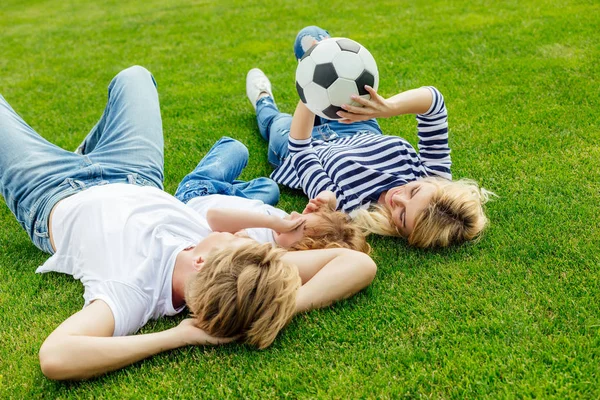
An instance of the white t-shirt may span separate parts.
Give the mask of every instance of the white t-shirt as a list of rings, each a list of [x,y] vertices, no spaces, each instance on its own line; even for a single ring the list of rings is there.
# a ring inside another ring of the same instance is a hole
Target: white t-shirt
[[[211,232],[204,218],[189,207],[160,189],[126,184],[109,184],[90,188],[63,200],[56,207],[53,214],[52,233],[57,252],[35,271],[41,273],[52,271],[68,274],[83,282],[85,305],[96,299],[104,300],[112,311],[115,321],[114,336],[122,336],[134,333],[151,319],[180,312],[184,308],[174,309],[172,302],[172,277],[176,256],[185,248],[197,244]]]
[[[206,216],[209,209],[214,208],[228,208],[240,210],[245,210],[270,215],[275,215],[282,218],[287,216],[288,214],[282,210],[266,204],[259,200],[248,199],[239,197],[215,194],[215,195],[202,196],[191,199],[187,204],[201,215],[202,219],[206,221]],[[265,228],[244,229],[249,237],[260,243],[275,243],[274,233],[271,229]]]

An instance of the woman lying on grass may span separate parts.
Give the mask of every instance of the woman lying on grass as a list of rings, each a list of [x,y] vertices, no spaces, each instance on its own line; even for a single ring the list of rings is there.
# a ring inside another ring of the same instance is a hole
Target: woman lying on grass
[[[241,339],[260,348],[268,347],[295,313],[325,306],[355,293],[368,285],[375,276],[376,266],[367,254],[341,248],[290,252],[228,233],[212,233],[206,221],[197,212],[163,190],[163,138],[158,96],[153,76],[142,67],[133,67],[118,73],[109,86],[108,103],[101,118],[75,154],[66,151],[46,141],[21,119],[0,95],[0,190],[8,206],[37,247],[52,255],[37,272],[57,271],[71,275],[84,284],[84,308],[67,319],[49,335],[41,347],[39,355],[42,372],[51,379],[84,379],[118,369],[157,353],[187,345],[214,345]],[[194,318],[185,320],[175,327],[161,332],[130,336],[152,319],[181,312],[187,303]],[[242,187],[260,187],[261,180],[248,183],[237,182]]]
[[[364,107],[343,106],[344,111],[338,111],[341,121],[331,121],[318,118],[300,101],[293,116],[279,112],[275,104],[269,79],[258,69],[251,69],[247,76],[247,96],[255,108],[260,133],[269,143],[269,160],[276,168],[271,177],[277,182],[292,188],[302,189],[313,201],[315,207],[328,203],[352,215],[356,223],[371,233],[404,237],[412,245],[419,247],[441,247],[474,239],[479,236],[488,223],[482,205],[488,200],[489,192],[469,180],[452,181],[450,153],[448,142],[447,112],[442,94],[433,87],[424,87],[400,93],[387,99],[382,98],[373,88],[366,86],[372,99],[352,98]],[[383,135],[375,118],[396,116],[416,113],[418,123],[419,153],[406,141],[400,137]],[[296,58],[300,59],[308,49],[319,41],[329,37],[329,33],[317,27],[307,27],[298,34],[294,46]]]

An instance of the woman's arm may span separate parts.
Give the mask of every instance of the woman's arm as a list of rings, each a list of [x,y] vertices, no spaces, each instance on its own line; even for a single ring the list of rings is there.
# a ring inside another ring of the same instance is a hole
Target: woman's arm
[[[302,283],[297,296],[296,313],[327,306],[334,302],[351,296],[369,285],[374,278],[377,270],[376,263],[367,255],[357,251],[346,249],[324,249],[322,250],[314,250],[289,252],[285,255],[284,259],[295,264],[298,268]]]
[[[234,339],[221,339],[212,337],[193,325],[191,320],[184,320],[176,327],[161,332],[123,337],[112,337],[114,326],[114,317],[108,305],[103,300],[97,300],[70,317],[51,333],[44,342],[39,353],[40,364],[42,371],[47,378],[58,380],[71,380],[86,379],[118,369],[158,353],[187,345],[201,345],[226,343]]]
[[[304,219],[287,220],[275,215],[268,215],[261,213],[244,210],[242,211],[234,209],[218,208],[213,209],[209,209],[207,213],[207,221],[212,231],[219,232],[226,232],[235,233],[243,229],[256,228],[267,228],[279,233],[284,233],[292,231],[304,223]]]
[[[365,86],[371,95],[371,99],[354,98],[352,99],[365,107],[342,106],[347,112],[341,111],[337,114],[344,118],[339,122],[350,123],[377,117],[388,117],[406,114],[417,114],[419,155],[428,175],[436,175],[446,179],[452,180],[450,149],[448,143],[448,129],[447,112],[442,94],[435,87],[423,87],[403,92],[389,98],[385,99],[369,86]]]
[[[345,123],[349,123],[367,120],[373,118],[389,117],[407,114],[421,114],[425,113],[431,108],[433,99],[431,91],[425,87],[405,91],[386,99],[381,96],[370,86],[364,86],[372,98],[369,100],[353,95],[352,100],[364,106],[360,107],[345,105],[341,106],[345,111],[339,111],[338,115],[342,117],[340,122]]]
[[[337,200],[337,207],[342,208],[346,202],[345,197],[343,192],[328,175],[316,154],[312,148],[311,144],[312,130],[314,126],[314,120],[315,116],[300,100],[295,111],[292,121],[289,139],[289,147],[290,155],[293,157],[291,161],[295,171],[300,181],[301,187],[310,199],[316,198],[321,192],[326,191],[332,192]]]
[[[292,121],[290,129],[290,137],[297,140],[305,140],[311,138],[312,132],[314,125],[315,114],[308,109],[305,104],[299,101],[295,110]]]

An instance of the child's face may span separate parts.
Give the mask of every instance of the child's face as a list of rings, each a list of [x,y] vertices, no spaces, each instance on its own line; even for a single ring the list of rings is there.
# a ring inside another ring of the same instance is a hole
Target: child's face
[[[311,213],[307,214],[300,214],[296,212],[292,212],[286,219],[296,220],[297,219],[304,219],[306,222],[297,229],[293,231],[284,233],[275,233],[275,239],[278,245],[285,248],[289,248],[303,238],[306,230],[316,228],[321,222],[322,218],[317,215]]]

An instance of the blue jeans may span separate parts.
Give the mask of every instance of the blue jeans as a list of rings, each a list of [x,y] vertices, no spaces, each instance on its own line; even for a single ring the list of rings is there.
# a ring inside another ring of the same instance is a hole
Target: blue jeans
[[[275,167],[279,166],[288,155],[288,140],[292,118],[291,114],[281,113],[270,96],[258,100],[256,104],[257,121],[261,135],[269,144],[268,149],[268,160]],[[328,141],[343,137],[353,136],[358,133],[367,132],[382,134],[381,128],[375,119],[349,124],[343,124],[334,120],[329,120],[316,116],[315,123],[312,133],[312,139]],[[294,53],[297,59],[301,58],[315,40],[320,41],[330,37],[329,32],[315,26],[308,26],[299,32],[294,43]]]
[[[196,197],[216,194],[220,194],[260,200],[267,204],[274,205],[278,202],[280,196],[278,185],[271,179],[263,177],[246,182],[237,179],[247,164],[249,157],[249,153],[245,145],[234,139],[227,137],[222,137],[209,151],[198,164],[195,169],[186,176],[178,186],[175,197],[185,203]]]
[[[108,88],[108,102],[101,118],[82,143],[83,154],[76,154],[58,147],[37,134],[11,107],[0,95],[0,191],[10,209],[36,246],[47,253],[53,253],[49,239],[48,220],[51,210],[58,201],[92,186],[113,183],[126,183],[163,188],[163,137],[158,95],[154,78],[145,68],[134,66],[119,73],[111,82]]]

